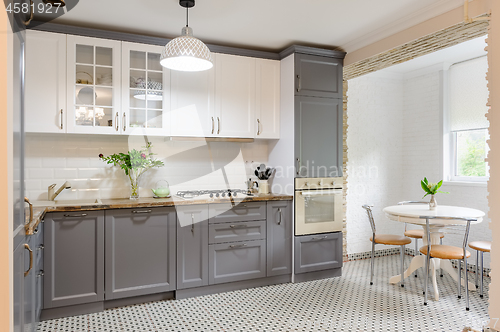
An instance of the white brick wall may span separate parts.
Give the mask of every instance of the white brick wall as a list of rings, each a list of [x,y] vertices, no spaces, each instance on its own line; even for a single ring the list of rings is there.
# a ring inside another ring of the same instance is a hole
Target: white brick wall
[[[369,240],[371,230],[365,210],[360,207],[364,204],[373,204],[377,232],[397,234],[404,230],[404,226],[387,220],[381,209],[398,201],[402,195],[401,183],[403,176],[402,162],[403,106],[403,90],[402,79],[379,77],[373,75],[369,77],[360,77],[349,81],[348,98],[348,133],[347,137],[348,155],[347,171],[348,175],[347,202],[347,248],[348,254],[363,252],[371,250],[371,244]]]
[[[126,152],[130,149],[144,147],[144,137],[108,136],[100,135],[26,134],[26,194],[32,200],[47,200],[47,186],[53,183],[60,185],[66,180],[71,182],[72,189],[63,191],[58,197],[59,199],[110,198],[119,198],[128,197],[130,190],[129,180],[122,170],[102,162],[97,156],[101,153],[107,155],[120,152]],[[267,163],[268,157],[267,142],[241,143],[213,142],[208,145],[204,142],[187,142],[171,141],[156,137],[148,137],[153,144],[153,151],[165,164],[163,168],[150,170],[143,175],[140,182],[140,195],[144,197],[152,197],[150,188],[154,188],[158,180],[167,180],[170,184],[172,191],[195,189],[212,189],[227,188],[220,171],[209,175],[212,171],[224,166],[231,188],[246,188],[245,182],[252,174],[257,164]]]
[[[419,182],[425,175],[432,183],[442,179],[442,141],[441,80],[439,71],[432,72],[424,71],[420,75],[413,73],[409,79],[381,73],[363,76],[349,81],[348,100],[348,168],[349,176],[347,198],[347,245],[348,254],[370,251],[369,232],[369,224],[361,205],[365,203],[375,203],[375,216],[379,232],[401,234],[404,227],[392,221],[388,221],[381,211],[384,206],[392,205],[402,200],[419,200],[424,195]],[[479,184],[474,185],[454,183],[445,183],[442,188],[451,194],[440,194],[436,196],[438,204],[472,207],[488,213],[487,186]],[[490,220],[486,217],[482,224],[472,226],[470,240],[491,240],[491,232],[488,227]],[[361,176],[356,174],[355,169],[366,167],[375,167],[380,171],[378,176]],[[445,244],[461,246],[461,239],[449,233],[444,240]],[[489,268],[490,256],[485,254],[485,266]],[[354,188],[367,188],[362,192],[358,192]]]

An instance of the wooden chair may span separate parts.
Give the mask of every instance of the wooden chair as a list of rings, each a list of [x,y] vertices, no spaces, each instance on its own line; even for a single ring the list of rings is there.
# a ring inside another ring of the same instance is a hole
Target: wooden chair
[[[409,244],[411,243],[411,239],[407,237],[398,235],[386,234],[376,234],[376,229],[372,211],[373,206],[369,205],[363,205],[362,207],[367,211],[368,217],[372,231],[372,236],[369,240],[372,242],[371,259],[371,268],[370,285],[373,285],[374,267],[374,258],[375,244],[392,245],[396,245],[400,246],[401,266],[401,287],[404,287],[404,257],[405,245]]]
[[[431,245],[430,230],[430,220],[435,219],[437,217],[427,216],[421,216],[420,219],[426,219],[426,230],[427,246],[420,247],[420,252],[426,256],[424,268],[425,274],[424,305],[427,305],[428,287],[429,271],[430,259],[433,258],[443,259],[458,260],[458,298],[461,299],[461,262],[464,261],[465,277],[466,307],[467,312],[469,309],[468,275],[467,271],[467,258],[469,258],[471,254],[466,250],[471,222],[477,220],[475,219],[439,217],[439,219],[457,220],[466,221],[466,224],[464,233],[463,244],[461,248],[459,247],[444,245]],[[460,224],[450,226],[461,226]]]
[[[483,256],[484,252],[488,252],[488,254],[491,250],[491,242],[487,241],[474,241],[469,243],[469,247],[472,249],[476,250],[476,288],[478,288],[478,274],[479,256],[481,259],[481,268],[480,273],[481,277],[480,288],[480,297],[483,298],[483,271],[484,265]]]
[[[414,252],[415,252],[415,256],[419,255],[419,251],[418,242],[419,239],[423,239],[424,233],[424,229],[407,230],[407,223],[405,223],[405,227],[404,236],[414,239],[414,243],[415,247]],[[428,205],[430,203],[426,201],[403,201],[398,203],[398,205],[419,204],[424,204]],[[440,233],[440,244],[442,244],[442,240],[444,237],[444,233]],[[414,276],[417,277],[417,273],[416,270]],[[440,274],[440,277],[443,277],[443,274]]]

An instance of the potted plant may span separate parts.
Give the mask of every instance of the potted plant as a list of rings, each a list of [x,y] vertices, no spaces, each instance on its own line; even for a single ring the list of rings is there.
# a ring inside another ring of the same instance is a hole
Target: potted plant
[[[98,154],[100,159],[108,164],[112,164],[119,167],[124,170],[125,174],[129,177],[131,185],[131,190],[130,199],[139,199],[139,180],[141,175],[151,168],[156,167],[160,167],[164,165],[163,162],[152,158],[154,154],[149,151],[152,146],[151,142],[147,142],[146,146],[140,150],[133,149],[125,153],[117,153],[106,157],[102,154]]]
[[[440,193],[444,193],[448,194],[450,192],[439,191],[438,189],[442,186],[443,180],[442,180],[437,183],[429,183],[426,177],[424,177],[424,178],[421,182],[421,186],[424,191],[426,192],[424,196],[423,197],[424,199],[427,195],[431,195],[431,200],[430,198],[429,206],[430,210],[435,210],[437,206],[437,202],[435,199],[435,194]]]

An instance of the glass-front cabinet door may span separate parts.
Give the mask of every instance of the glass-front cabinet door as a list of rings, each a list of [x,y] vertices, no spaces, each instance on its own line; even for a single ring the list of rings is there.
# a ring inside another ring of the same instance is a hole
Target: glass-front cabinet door
[[[121,42],[109,40],[68,35],[67,43],[67,91],[68,115],[67,120],[68,132],[83,133],[121,134],[121,125],[122,112],[120,107]]]
[[[123,42],[122,47],[122,105],[123,109],[122,122],[122,132],[131,135],[169,135],[170,125],[169,127],[170,87],[170,71],[163,68],[160,64],[160,58],[163,47],[157,46]]]

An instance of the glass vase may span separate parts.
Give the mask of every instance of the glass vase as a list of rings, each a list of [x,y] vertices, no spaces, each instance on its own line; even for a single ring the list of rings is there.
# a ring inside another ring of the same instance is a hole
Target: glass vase
[[[139,170],[134,169],[130,169],[129,172],[129,176],[131,187],[130,199],[134,199],[134,200],[139,198],[139,179],[141,174]]]
[[[435,210],[437,206],[437,202],[435,198],[435,195],[431,195],[430,201],[429,204],[429,209],[431,210]]]

